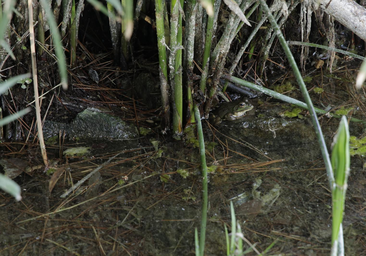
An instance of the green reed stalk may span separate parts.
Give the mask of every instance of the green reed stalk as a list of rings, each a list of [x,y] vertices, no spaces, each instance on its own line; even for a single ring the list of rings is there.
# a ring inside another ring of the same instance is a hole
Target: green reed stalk
[[[38,8],[38,22],[39,20],[38,27],[38,40],[41,45],[38,46],[38,54],[39,56],[42,55],[43,51],[43,46],[45,43],[45,36],[44,25],[44,21],[43,17],[42,10],[41,8]]]
[[[332,215],[333,219],[332,224],[332,251],[331,255],[338,255],[339,253],[338,249],[339,243],[342,243],[342,236],[340,236],[341,233],[345,202],[345,197],[347,186],[347,181],[349,174],[350,166],[349,137],[350,137],[349,133],[347,120],[345,116],[343,116],[340,123],[339,127],[334,139],[331,159],[332,165],[333,170],[335,175],[335,181],[332,188],[332,200],[333,204]]]
[[[214,30],[214,24],[215,14],[214,16],[213,14],[208,16],[208,20],[207,24],[206,33],[205,43],[203,59],[202,65],[202,69],[203,71],[201,75],[200,86],[200,91],[205,92],[206,85],[208,73],[209,64],[210,56],[211,51],[212,37]],[[214,5],[213,0],[206,0],[207,4],[212,3],[209,5]],[[219,6],[220,6],[221,2],[221,0],[217,0],[214,4]]]
[[[182,130],[183,104],[183,97],[182,74],[182,18],[180,10],[183,6],[183,1],[173,0],[171,3],[171,26],[170,41],[171,45],[170,47],[171,51],[169,60],[170,74],[170,84],[172,89],[173,103],[173,131],[176,137],[181,134]]]
[[[109,28],[111,36],[112,45],[114,58],[114,63],[117,64],[119,64],[121,51],[119,45],[120,47],[119,41],[120,43],[120,36],[119,38],[120,30],[120,26],[119,22],[118,22],[110,16],[108,16],[109,22]],[[107,3],[107,7],[108,13],[113,15],[115,11],[113,5],[108,2]]]
[[[75,0],[72,0],[71,14],[71,18],[70,37],[70,66],[73,67],[76,61],[76,46],[77,44],[76,39],[77,41],[76,32],[76,11]]]
[[[182,18],[182,14],[179,10],[178,24],[177,49],[176,53],[175,72],[174,91],[175,103],[178,115],[178,119],[176,120],[178,125],[178,134],[182,133],[183,127],[183,87],[182,64],[182,59],[183,53],[182,55],[183,43],[183,33]],[[178,0],[180,6],[180,10],[183,10],[184,4],[184,0],[180,0],[179,2]]]
[[[121,51],[127,63],[130,58],[129,48],[129,44],[128,41],[132,34],[132,31],[128,31],[129,22],[128,19],[126,19],[125,15],[122,16],[121,29],[121,40],[120,38],[121,44]],[[134,1],[125,0],[121,0],[122,6],[126,5],[128,2],[132,2]],[[128,33],[131,33],[131,35],[128,35]]]
[[[186,13],[185,40],[185,44],[184,69],[186,74],[187,74],[186,78],[187,84],[187,92],[188,110],[190,114],[190,122],[195,124],[195,116],[193,115],[194,111],[194,106],[192,93],[193,89],[193,83],[194,81],[192,76],[194,72],[194,66],[193,62],[194,56],[194,43],[196,23],[195,21],[196,17],[196,13],[198,8],[197,0],[188,0],[186,6]]]
[[[122,32],[124,36],[126,42],[128,42],[130,39],[132,35],[133,31],[133,7],[134,1],[128,0],[121,0],[122,5],[122,9],[125,11],[122,14]]]
[[[158,41],[159,63],[159,69],[160,85],[162,102],[163,112],[163,116],[164,122],[163,127],[167,128],[170,124],[170,114],[169,99],[168,76],[166,49],[167,45],[165,37],[165,26],[164,21],[165,13],[164,15],[165,5],[165,0],[155,0],[156,20],[157,37]]]
[[[199,146],[201,160],[202,180],[203,191],[202,210],[201,222],[199,251],[201,256],[202,256],[204,255],[205,243],[206,232],[207,222],[208,196],[208,186],[207,167],[205,153],[205,148],[203,132],[200,114],[198,107],[195,104],[194,109],[195,117],[197,121],[197,130],[198,134]]]
[[[76,51],[78,39],[78,32],[80,21],[80,16],[84,9],[84,0],[79,0],[78,3],[77,8],[75,0],[73,0],[71,10],[71,15],[70,19],[71,23],[70,32],[70,65],[74,67],[76,60]]]

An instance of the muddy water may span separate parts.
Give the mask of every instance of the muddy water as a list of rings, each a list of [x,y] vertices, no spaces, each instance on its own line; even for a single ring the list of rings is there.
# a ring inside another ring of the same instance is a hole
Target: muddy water
[[[23,189],[23,200],[18,203],[2,192],[0,202],[0,218],[2,229],[0,236],[0,255],[194,255],[194,229],[200,227],[201,195],[202,191],[198,150],[186,140],[176,141],[154,135],[130,141],[116,142],[106,141],[70,142],[60,147],[56,145],[49,147],[49,156],[58,164],[47,174],[40,169],[25,168],[41,164],[37,145],[28,148],[29,155],[17,158],[16,162],[21,163],[15,180]],[[307,255],[328,255],[330,250],[331,212],[331,195],[328,188],[328,182],[314,131],[308,118],[287,118],[273,112],[281,112],[273,105],[257,105],[254,113],[237,122],[223,122],[216,128],[204,123],[207,152],[207,163],[212,171],[209,175],[209,206],[206,245],[206,255],[225,255],[225,242],[224,225],[230,226],[229,203],[233,201],[237,218],[245,236],[261,253],[276,240],[275,245],[270,249],[270,254]],[[363,159],[356,155],[352,160],[352,167],[348,190],[344,223],[346,255],[361,255],[364,251],[365,215],[364,211],[366,174],[363,169]],[[323,117],[320,121],[329,147],[340,120]],[[65,149],[82,146],[89,148],[89,154],[63,156]],[[63,199],[59,197],[84,177],[94,171],[93,175]],[[350,123],[350,133],[359,137],[365,128],[358,124]],[[14,159],[6,147],[0,147],[6,159]],[[160,142],[153,147],[152,140]],[[101,170],[93,171],[101,166]]]

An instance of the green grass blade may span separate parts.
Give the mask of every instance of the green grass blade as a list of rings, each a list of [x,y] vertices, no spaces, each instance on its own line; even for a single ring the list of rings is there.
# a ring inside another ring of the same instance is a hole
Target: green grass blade
[[[333,183],[333,173],[327,147],[317,116],[312,102],[303,79],[300,71],[293,56],[289,47],[282,33],[266,3],[267,1],[261,0],[261,5],[264,11],[268,16],[268,18],[277,37],[285,53],[291,67],[298,83],[303,96],[308,107],[312,122],[317,135],[318,141],[327,173],[328,178],[330,187],[332,187]]]
[[[197,121],[197,130],[198,134],[199,146],[201,161],[201,166],[203,179],[202,180],[203,191],[202,210],[201,224],[200,237],[200,255],[204,255],[205,243],[206,231],[207,221],[208,199],[208,184],[207,167],[205,153],[205,148],[203,132],[200,114],[200,113],[198,108],[196,104],[194,107],[195,116]]]
[[[198,256],[200,255],[199,244],[198,231],[196,227],[195,230],[195,255]]]
[[[0,189],[1,189],[10,194],[18,201],[22,200],[21,199],[21,189],[19,185],[12,180],[6,176],[5,176],[2,174],[0,174]]]
[[[230,245],[229,234],[226,226],[224,226],[225,231],[226,245],[227,249],[226,252],[228,256],[230,255]]]
[[[14,114],[1,119],[0,120],[0,127],[1,127],[15,120],[16,120],[22,116],[26,114],[32,109],[28,108],[25,108],[27,109],[24,109]]]
[[[332,230],[332,245],[338,239],[340,227],[343,219],[345,198],[346,191],[347,185],[347,181],[349,174],[350,161],[349,144],[349,135],[347,119],[343,116],[340,123],[338,130],[333,143],[333,147],[331,160],[334,173],[335,177],[335,181],[333,187],[332,195],[333,207],[332,215],[333,219]]]
[[[17,1],[11,1],[7,0],[9,1],[1,1],[4,2],[3,10],[0,21],[0,38],[3,39],[4,39],[6,31],[8,30],[8,26],[12,16],[14,6],[16,2]]]
[[[113,6],[115,10],[119,13],[119,15],[123,16],[124,14],[122,6],[120,1],[118,0],[107,0],[107,2]]]
[[[7,91],[10,88],[18,82],[25,79],[30,77],[30,74],[23,74],[11,78],[5,81],[0,84],[0,95]]]
[[[50,31],[52,35],[54,44],[55,44],[55,50],[58,60],[57,62],[61,79],[61,83],[64,90],[66,90],[68,86],[67,77],[67,69],[65,57],[60,34],[58,30],[56,22],[53,14],[48,5],[46,0],[41,0],[42,7],[44,8],[48,23],[50,27]]]
[[[1,39],[0,42],[0,47],[4,48],[5,51],[10,55],[13,60],[15,60],[16,59],[14,54],[11,49],[11,48],[7,42],[5,40]]]
[[[230,250],[230,254],[233,254],[235,250],[236,228],[236,219],[234,207],[232,201],[230,201],[230,205],[231,221],[231,233]]]
[[[108,11],[107,7],[105,7],[102,3],[97,0],[88,0],[89,3],[93,5],[96,10],[101,12],[110,18],[119,21],[121,21],[122,20],[113,13]]]
[[[122,6],[125,11],[123,16],[122,17],[123,21],[122,22],[122,32],[126,40],[128,40],[131,38],[133,31],[133,1],[131,0],[122,0]]]

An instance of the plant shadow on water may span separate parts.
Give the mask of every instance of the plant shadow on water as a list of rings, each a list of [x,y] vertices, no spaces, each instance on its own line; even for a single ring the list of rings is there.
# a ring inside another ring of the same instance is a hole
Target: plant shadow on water
[[[67,148],[85,147],[87,154],[73,153],[69,155],[62,154],[58,146],[49,147],[49,154],[54,154],[55,159],[62,157],[57,166],[46,173],[27,168],[36,164],[37,153],[22,160],[10,161],[10,165],[19,167],[18,176],[15,180],[23,188],[22,203],[17,203],[8,195],[2,193],[0,217],[4,229],[0,241],[1,255],[13,255],[22,252],[32,255],[70,255],[74,253],[83,255],[194,255],[194,228],[200,225],[201,198],[202,190],[198,149],[186,141],[173,141],[167,138],[149,135],[143,138],[126,141],[87,141],[63,145],[63,153]],[[255,108],[251,114],[236,122],[224,121],[215,128],[205,121],[207,162],[209,169],[209,207],[205,255],[224,255],[226,247],[224,225],[230,226],[229,201],[234,203],[236,215],[245,236],[260,251],[264,251],[273,241],[278,240],[271,253],[289,253],[293,255],[329,255],[331,228],[331,195],[328,189],[328,182],[313,128],[307,118],[289,118],[277,114],[283,110],[272,102],[254,102]],[[364,240],[363,212],[365,173],[362,169],[362,158],[353,157],[351,172],[344,224],[346,249],[349,255],[356,255],[365,250],[360,242]],[[340,120],[323,117],[321,121],[329,145]],[[114,158],[65,198],[59,198],[62,194],[88,174],[120,152],[124,152]],[[364,128],[359,124],[351,123],[351,134],[359,135]],[[152,147],[152,139],[160,141],[159,146]],[[7,151],[2,146],[3,156]]]

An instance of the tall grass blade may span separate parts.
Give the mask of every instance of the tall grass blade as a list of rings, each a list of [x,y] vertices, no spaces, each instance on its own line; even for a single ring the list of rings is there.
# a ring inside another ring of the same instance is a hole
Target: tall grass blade
[[[197,228],[195,228],[195,255],[198,256],[200,255],[199,245],[199,241],[198,232]]]
[[[9,37],[9,24],[13,14],[13,9],[16,2],[17,1],[11,1],[7,0],[9,1],[3,1],[5,5],[1,6],[1,11],[0,16],[1,14],[0,21],[0,46],[5,49],[6,52],[10,55],[13,60],[15,60],[15,57],[6,39],[10,38]]]
[[[312,102],[301,74],[299,69],[282,33],[270,11],[265,1],[261,0],[261,5],[267,15],[270,22],[275,32],[284,51],[298,83],[303,96],[308,107],[313,125],[316,131],[316,133],[322,154],[323,160],[324,160],[330,187],[332,187],[334,178],[328,151],[322,131]]]
[[[12,17],[13,11],[16,1],[13,1],[10,0],[6,1],[1,1],[4,2],[3,8],[2,8],[3,10],[0,21],[0,38],[3,39],[5,38],[5,34],[8,29],[8,26],[10,21]]]
[[[18,82],[25,79],[30,77],[30,74],[23,74],[11,78],[3,82],[1,82],[0,87],[0,95],[7,91],[10,88]]]
[[[333,185],[332,192],[333,211],[332,212],[333,221],[332,228],[332,251],[337,251],[337,247],[339,234],[340,229],[343,218],[344,210],[345,196],[347,187],[347,181],[349,174],[350,163],[349,140],[349,135],[347,119],[343,116],[340,123],[339,127],[334,139],[331,159],[332,165],[333,170],[335,175],[335,181]]]
[[[227,247],[226,254],[229,255],[230,255],[230,247],[231,249],[230,243],[228,230],[226,226],[224,226],[225,232],[226,243]]]
[[[5,125],[12,122],[12,121],[16,120],[22,116],[30,112],[32,110],[29,108],[28,108],[21,110],[16,113],[9,116],[5,117],[1,119],[0,120],[0,127],[4,126]]]
[[[120,22],[121,22],[121,18],[116,16],[113,12],[108,12],[108,10],[102,3],[97,0],[88,0],[89,3],[92,4],[97,11],[101,11],[104,14],[110,18],[114,19]]]
[[[200,231],[200,255],[204,255],[205,243],[206,230],[207,222],[208,198],[208,184],[207,167],[205,153],[205,148],[203,132],[200,114],[197,104],[196,106],[195,104],[194,109],[195,117],[197,121],[197,128],[199,144],[200,156],[201,160],[202,178],[203,195],[202,206],[201,228]]]
[[[50,27],[50,31],[52,35],[54,44],[55,44],[55,50],[58,60],[57,62],[61,79],[61,83],[64,90],[68,89],[67,74],[67,69],[65,57],[62,45],[62,41],[57,26],[56,22],[54,18],[53,14],[48,6],[47,1],[45,0],[40,0],[43,8],[44,8],[48,23]]]
[[[122,6],[125,11],[122,17],[123,21],[122,22],[122,32],[126,40],[129,41],[132,35],[133,31],[133,1],[131,0],[122,0]]]
[[[15,60],[16,59],[14,54],[11,49],[11,48],[7,42],[5,40],[1,39],[0,40],[0,47],[4,48],[5,51],[10,55],[13,60]]]
[[[230,255],[232,255],[234,253],[235,249],[236,231],[236,219],[234,207],[232,201],[230,201],[230,205],[231,221],[231,228],[232,228],[231,232],[230,249]]]
[[[107,0],[107,3],[114,7],[115,11],[116,10],[120,16],[124,16],[124,13],[121,2],[118,0]]]

